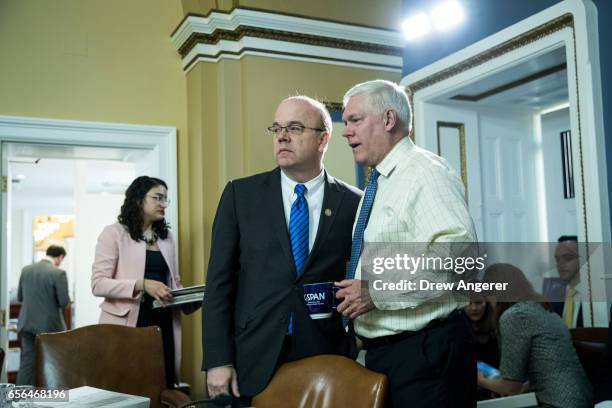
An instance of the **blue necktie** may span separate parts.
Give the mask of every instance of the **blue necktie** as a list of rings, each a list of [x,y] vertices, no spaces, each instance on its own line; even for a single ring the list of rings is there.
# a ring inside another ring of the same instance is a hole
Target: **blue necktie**
[[[297,197],[293,203],[291,208],[289,226],[289,232],[292,250],[297,277],[299,277],[308,257],[309,231],[309,215],[307,199],[304,196],[307,190],[303,184],[297,184],[294,191]],[[292,316],[290,316],[288,329],[288,333],[292,334],[293,329]]]
[[[363,247],[363,236],[369,217],[370,211],[374,201],[377,189],[377,180],[380,174],[376,169],[373,169],[370,175],[370,179],[366,188],[353,236],[351,248],[351,255],[347,272],[346,279],[354,279],[357,267]],[[345,328],[348,324],[349,318],[344,316],[343,317],[343,324]]]
[[[293,258],[298,278],[308,257],[309,231],[309,217],[308,204],[304,195],[308,189],[302,184],[297,184],[294,191],[297,196],[291,207],[289,227],[289,232],[291,243]]]

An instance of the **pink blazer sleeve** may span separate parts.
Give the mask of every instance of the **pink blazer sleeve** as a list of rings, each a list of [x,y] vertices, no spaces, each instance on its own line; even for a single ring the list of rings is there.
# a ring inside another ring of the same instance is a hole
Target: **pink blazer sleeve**
[[[138,291],[134,297],[134,290],[137,279],[121,279],[121,276],[117,276],[121,241],[121,227],[117,224],[106,226],[98,238],[95,252],[95,256],[92,268],[91,284],[93,295],[108,298],[125,298],[134,299],[140,297],[141,293]]]

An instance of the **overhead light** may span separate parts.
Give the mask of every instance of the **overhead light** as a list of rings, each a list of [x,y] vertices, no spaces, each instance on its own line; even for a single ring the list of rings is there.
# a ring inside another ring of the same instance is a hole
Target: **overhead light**
[[[14,176],[14,179],[21,180],[23,180],[27,177],[23,174],[18,174]]]
[[[450,0],[439,5],[432,9],[431,14],[432,23],[437,30],[443,31],[456,25],[463,21],[464,17],[463,9],[460,3],[456,0]]]
[[[402,24],[402,28],[406,39],[410,41],[417,39],[425,35],[431,31],[431,25],[427,14],[424,13],[420,13],[406,19]]]

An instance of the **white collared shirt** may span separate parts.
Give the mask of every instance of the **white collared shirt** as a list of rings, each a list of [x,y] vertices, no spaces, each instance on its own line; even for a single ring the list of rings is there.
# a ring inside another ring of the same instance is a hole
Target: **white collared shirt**
[[[312,249],[316,238],[324,195],[324,180],[325,174],[323,170],[314,178],[304,183],[298,183],[287,176],[281,168],[281,185],[284,209],[287,226],[289,229],[291,207],[297,196],[294,191],[297,184],[304,184],[307,190],[305,197],[307,201],[309,210],[309,253]]]
[[[368,223],[364,233],[364,245],[371,243],[422,243],[445,242],[473,242],[477,239],[472,220],[467,208],[463,184],[444,159],[428,151],[414,145],[408,137],[403,137],[376,167],[379,172],[378,187]],[[464,306],[463,300],[449,295],[439,298],[434,302],[422,300],[408,299],[404,302],[390,302],[378,301],[372,296],[376,308],[356,318],[354,324],[356,333],[367,338],[372,338],[396,334],[405,331],[415,331],[424,327],[432,320],[445,317],[454,310]],[[361,279],[361,258],[356,271],[356,278]],[[432,280],[438,280],[434,275],[419,275]],[[356,213],[359,214],[363,198]]]

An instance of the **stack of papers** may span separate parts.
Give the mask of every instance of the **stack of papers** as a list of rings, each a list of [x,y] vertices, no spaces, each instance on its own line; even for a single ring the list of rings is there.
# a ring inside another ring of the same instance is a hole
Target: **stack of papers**
[[[205,285],[198,285],[195,286],[178,289],[171,291],[173,299],[165,304],[166,307],[170,307],[190,303],[196,302],[200,302],[203,300],[205,292]],[[159,308],[164,306],[159,301],[155,300],[153,303],[153,308]]]
[[[98,408],[102,407],[111,408],[149,408],[150,404],[150,399],[145,397],[125,394],[85,386],[69,390],[69,401],[63,402],[40,402],[34,403],[34,407],[81,408]]]

